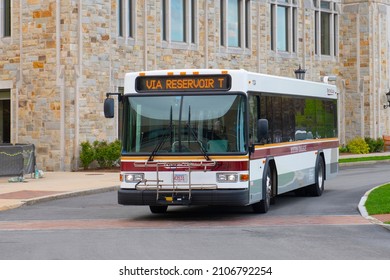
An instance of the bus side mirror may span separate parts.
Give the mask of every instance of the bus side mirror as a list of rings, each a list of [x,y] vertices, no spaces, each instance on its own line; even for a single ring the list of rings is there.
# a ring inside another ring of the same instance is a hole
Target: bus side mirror
[[[114,118],[114,100],[113,98],[109,98],[107,97],[104,101],[104,112],[105,118]]]
[[[268,120],[266,119],[259,119],[257,122],[257,137],[259,142],[262,143],[267,143],[268,135],[268,131],[269,127],[268,124]]]

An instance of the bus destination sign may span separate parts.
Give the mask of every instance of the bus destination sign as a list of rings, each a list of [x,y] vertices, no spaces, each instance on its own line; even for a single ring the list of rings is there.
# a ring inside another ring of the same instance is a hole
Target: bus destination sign
[[[160,91],[158,92],[175,91],[194,91],[223,90],[229,90],[231,86],[231,80],[230,75],[182,75],[180,76],[141,76],[137,77],[135,86],[137,92],[153,92]]]

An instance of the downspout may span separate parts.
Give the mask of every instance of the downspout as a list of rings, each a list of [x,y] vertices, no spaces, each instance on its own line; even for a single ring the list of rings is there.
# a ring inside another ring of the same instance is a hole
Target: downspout
[[[61,6],[60,0],[56,0],[56,64],[57,80],[56,84],[59,89],[60,99],[60,171],[65,171],[65,141],[66,143],[65,134],[65,103],[64,80],[64,68],[61,64],[60,56],[61,52],[61,9],[60,4]]]
[[[209,66],[208,63],[209,59],[208,42],[209,35],[208,30],[209,30],[208,25],[208,20],[209,16],[208,9],[208,0],[206,0],[204,3],[205,7],[204,6],[205,13],[205,27],[204,25],[205,30],[204,47],[205,52],[205,57],[204,68],[206,68],[206,70]],[[200,38],[199,39],[200,41]]]
[[[260,2],[258,3],[257,4],[257,25],[257,44],[256,42],[257,48],[257,55],[258,67],[257,71],[258,73],[262,73],[262,69],[263,70],[261,66],[261,48],[260,43],[261,43],[260,39],[261,27],[261,16],[260,18],[261,12],[261,6]]]
[[[362,78],[361,80],[360,57],[360,39],[361,41],[360,34],[360,24],[361,26],[360,19],[360,4],[358,7],[357,17],[356,20],[357,21],[356,25],[357,43],[356,58],[357,84],[357,91],[359,95],[360,107],[360,136],[364,138],[364,82]]]
[[[19,5],[19,44],[20,58],[18,75],[16,83],[16,90],[15,95],[14,108],[13,112],[11,116],[11,124],[12,122],[12,115],[14,116],[15,124],[14,131],[10,132],[15,135],[13,139],[11,134],[11,143],[16,144],[14,143],[19,143],[19,116],[18,112],[19,98],[19,93],[21,89],[23,86],[23,31],[22,33],[23,27],[23,6],[22,4],[23,0],[20,0]],[[11,102],[12,100],[12,93],[11,95]],[[12,8],[11,6],[11,10],[13,10]],[[11,4],[12,6],[12,1]],[[12,21],[12,16],[11,19]]]
[[[377,125],[376,118],[377,110],[375,105],[376,103],[377,82],[377,78],[376,65],[380,66],[380,54],[377,50],[378,46],[375,36],[379,39],[381,35],[377,33],[378,31],[374,18],[378,17],[380,13],[377,13],[377,8],[376,2],[372,3],[372,8],[369,21],[373,29],[371,39],[370,46],[372,42],[372,48],[371,46],[373,56],[372,57],[374,61],[372,69],[372,75],[370,75],[371,80],[370,85],[370,93],[369,97],[370,101],[369,109],[371,112],[369,113],[371,125],[370,123],[370,130],[368,136],[376,139],[377,129]],[[364,137],[368,134],[364,133]],[[375,62],[377,58],[377,63]]]
[[[75,89],[75,95],[74,99],[75,105],[75,120],[74,118],[75,126],[74,144],[73,151],[73,157],[74,161],[73,165],[76,172],[79,168],[79,143],[80,121],[79,103],[80,91],[79,93],[82,71],[82,21],[81,23],[82,17],[82,0],[79,0],[78,5],[78,22],[77,26],[78,30],[77,29],[78,39],[78,55],[77,59],[78,63],[74,66],[75,78],[76,82]]]
[[[301,29],[303,33],[302,40],[303,44],[302,45],[302,65],[303,69],[307,69],[306,66],[306,52],[307,48],[306,43],[306,33],[304,32],[307,32],[305,26],[305,20],[306,14],[305,16],[306,4],[307,3],[306,1],[304,5],[302,5],[302,10],[301,14],[303,15],[302,25],[302,29]],[[299,48],[299,39],[297,39],[296,42],[296,48]],[[295,19],[299,21],[299,13]],[[297,38],[293,38],[294,41]],[[296,50],[297,52],[298,54],[298,50]]]
[[[145,1],[144,4],[144,41],[144,70],[147,71],[148,69],[148,58],[147,53],[148,55],[147,48],[148,50],[148,45],[147,40],[148,42],[148,38],[147,17],[148,19],[147,12],[147,1]],[[154,59],[155,61],[155,65],[156,63],[156,59]]]

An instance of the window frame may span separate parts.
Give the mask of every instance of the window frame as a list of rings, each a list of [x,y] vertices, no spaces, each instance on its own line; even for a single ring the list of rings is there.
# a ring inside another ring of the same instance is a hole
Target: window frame
[[[298,1],[296,0],[270,0],[270,18],[271,50],[276,52],[293,53],[297,53],[297,33]],[[285,48],[281,49],[279,48],[278,39],[279,35],[278,16],[278,8],[283,8],[286,10],[285,19],[284,36],[286,41]]]
[[[312,2],[314,13],[314,43],[315,55],[319,56],[336,57],[339,55],[338,43],[339,41],[339,3],[333,0],[313,0]],[[327,34],[324,34],[323,19],[325,16],[329,17],[329,25],[327,29]],[[325,35],[327,38],[323,39]]]
[[[117,36],[126,39],[135,40],[136,28],[136,9],[136,0],[117,0],[117,16],[118,14],[117,23]]]
[[[243,49],[250,49],[251,43],[252,43],[251,38],[251,14],[252,16],[251,7],[251,0],[237,0],[238,12],[237,18],[238,32],[237,45],[229,45],[229,36],[228,38],[229,29],[228,25],[229,21],[228,15],[229,11],[229,0],[221,0],[220,3],[220,46],[228,48]]]
[[[162,0],[161,3],[161,35],[162,41],[169,44],[179,45],[196,45],[198,42],[198,17],[197,12],[198,0],[182,0],[184,5],[183,14],[183,40],[174,40],[172,34],[172,14],[171,5],[173,0]]]
[[[1,27],[0,30],[0,36],[3,38],[8,38],[12,36],[12,1],[10,0],[0,0],[0,11],[1,9],[0,16]]]

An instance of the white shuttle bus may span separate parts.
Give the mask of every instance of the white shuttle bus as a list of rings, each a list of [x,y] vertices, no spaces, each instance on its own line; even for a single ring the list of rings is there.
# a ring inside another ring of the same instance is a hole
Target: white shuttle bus
[[[124,93],[119,95],[119,100],[123,103],[122,128],[121,184],[118,193],[118,203],[124,205],[148,205],[153,213],[164,213],[170,205],[201,205],[252,206],[255,212],[264,213],[268,211],[271,203],[277,195],[293,191],[304,195],[321,196],[324,190],[324,181],[333,177],[338,173],[338,150],[339,144],[337,126],[337,97],[335,85],[261,74],[240,70],[194,69],[180,69],[127,73],[125,77]],[[104,108],[106,117],[114,117],[114,99],[110,96],[119,94],[107,93]]]

